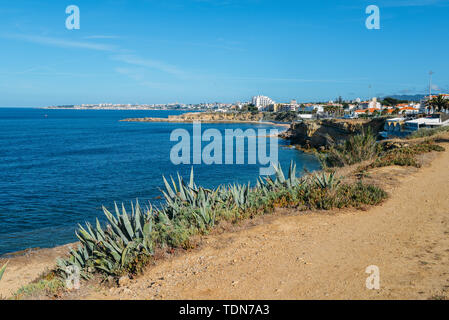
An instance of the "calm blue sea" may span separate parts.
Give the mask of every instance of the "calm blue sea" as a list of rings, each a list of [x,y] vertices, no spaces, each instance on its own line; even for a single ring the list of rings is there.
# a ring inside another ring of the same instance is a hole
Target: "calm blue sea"
[[[192,124],[146,123],[119,122],[120,119],[131,117],[164,117],[182,112],[172,111],[115,111],[93,110],[59,110],[0,108],[0,254],[36,247],[51,247],[75,241],[74,231],[78,223],[91,222],[97,217],[103,219],[101,204],[112,208],[114,201],[129,203],[137,198],[142,203],[147,201],[158,202],[162,185],[162,175],[170,176],[180,172],[184,177],[188,177],[191,165],[174,166],[169,157],[171,147],[177,143],[170,141],[170,133],[177,128],[184,128],[191,132]],[[196,183],[208,187],[214,187],[220,184],[255,182],[259,174],[259,165],[194,165]],[[318,169],[319,165],[314,157],[287,147],[280,147],[279,160],[286,170],[291,160],[295,160],[300,170],[304,167],[310,170]],[[226,129],[275,128],[269,125],[235,124],[203,124],[202,129],[215,128],[222,132]]]

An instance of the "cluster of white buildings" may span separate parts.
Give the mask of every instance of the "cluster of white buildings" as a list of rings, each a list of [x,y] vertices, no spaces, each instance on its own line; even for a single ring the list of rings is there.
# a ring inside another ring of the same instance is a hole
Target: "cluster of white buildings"
[[[310,119],[316,116],[314,115],[324,116],[336,109],[341,108],[341,113],[346,117],[353,118],[357,118],[363,115],[371,115],[375,114],[384,115],[398,115],[396,118],[388,119],[382,133],[385,137],[390,136],[402,136],[424,127],[432,128],[449,125],[449,110],[441,110],[443,113],[434,113],[435,110],[430,109],[427,105],[428,100],[437,96],[426,96],[422,101],[397,104],[393,106],[384,105],[376,98],[364,101],[359,98],[349,102],[345,102],[335,103],[333,100],[326,103],[299,103],[295,100],[292,100],[288,103],[277,103],[269,97],[260,95],[252,98],[251,103],[260,111],[285,112],[289,111],[298,112],[298,118]],[[449,99],[449,94],[442,94],[444,98]],[[240,103],[237,107],[241,108],[245,105]]]
[[[387,114],[413,115],[422,114],[433,114],[435,110],[432,108],[427,106],[428,101],[433,98],[438,97],[433,95],[431,96],[427,96],[419,102],[413,102],[398,104],[394,106],[384,106],[374,98],[368,101],[363,101],[358,104],[356,109],[352,111],[355,117],[365,114],[372,114],[376,113]],[[449,94],[441,94],[444,98],[449,100]],[[449,113],[449,110],[440,110],[445,113]]]
[[[387,114],[395,114],[393,113],[402,114],[418,114],[421,109],[421,103],[412,102],[408,103],[400,104],[393,106],[385,106],[380,103],[377,98],[373,98],[368,101],[361,101],[357,106],[355,110],[353,110],[353,115],[357,117],[364,114],[372,114],[376,113]]]
[[[275,105],[275,101],[274,101],[270,98],[266,96],[265,96],[257,95],[259,96],[254,96],[252,99],[252,104],[260,110],[263,110],[267,108],[272,105]]]

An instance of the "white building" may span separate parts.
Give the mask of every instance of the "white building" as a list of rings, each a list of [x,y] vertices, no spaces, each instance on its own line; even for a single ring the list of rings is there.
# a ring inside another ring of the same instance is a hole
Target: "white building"
[[[252,104],[258,108],[259,110],[262,109],[263,109],[270,105],[274,105],[275,103],[272,99],[266,96],[260,96],[260,95],[252,98]]]
[[[377,101],[377,98],[372,98],[372,99],[368,101],[364,101],[360,102],[359,107],[359,109],[367,109],[371,108],[382,109],[382,107],[381,103]]]
[[[307,106],[305,109],[306,112],[312,112],[316,110],[316,113],[324,113],[324,106],[322,105],[313,105],[311,106]]]
[[[412,131],[414,131],[418,130],[422,128],[435,128],[445,126],[449,126],[449,116],[446,114],[434,114],[429,116],[421,118],[410,120],[405,122],[405,129]]]

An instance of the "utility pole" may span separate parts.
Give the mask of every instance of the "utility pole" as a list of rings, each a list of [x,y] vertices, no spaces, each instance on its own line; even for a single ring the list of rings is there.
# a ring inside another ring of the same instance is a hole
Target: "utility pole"
[[[432,81],[432,76],[434,73],[435,72],[431,71],[429,73],[429,99],[431,99],[431,95]]]
[[[431,90],[432,88],[432,76],[434,73],[433,71],[429,71],[429,103],[432,98]],[[429,111],[430,113],[430,110]]]

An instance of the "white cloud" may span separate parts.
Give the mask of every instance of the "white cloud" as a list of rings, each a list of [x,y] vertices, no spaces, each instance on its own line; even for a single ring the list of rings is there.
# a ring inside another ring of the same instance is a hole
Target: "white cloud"
[[[172,75],[181,76],[185,75],[185,72],[181,70],[175,66],[161,61],[144,58],[141,58],[135,55],[118,55],[113,57],[114,60],[120,61],[129,64],[149,68],[158,70]]]
[[[4,35],[1,37],[5,38],[16,39],[39,44],[48,45],[65,48],[78,48],[94,50],[101,51],[112,51],[116,49],[115,47],[110,45],[93,43],[91,42],[75,41],[63,39],[43,36],[26,35],[18,34],[13,34],[9,35]]]
[[[85,39],[116,39],[120,38],[119,36],[111,35],[90,35],[92,36],[87,36],[83,38]]]

